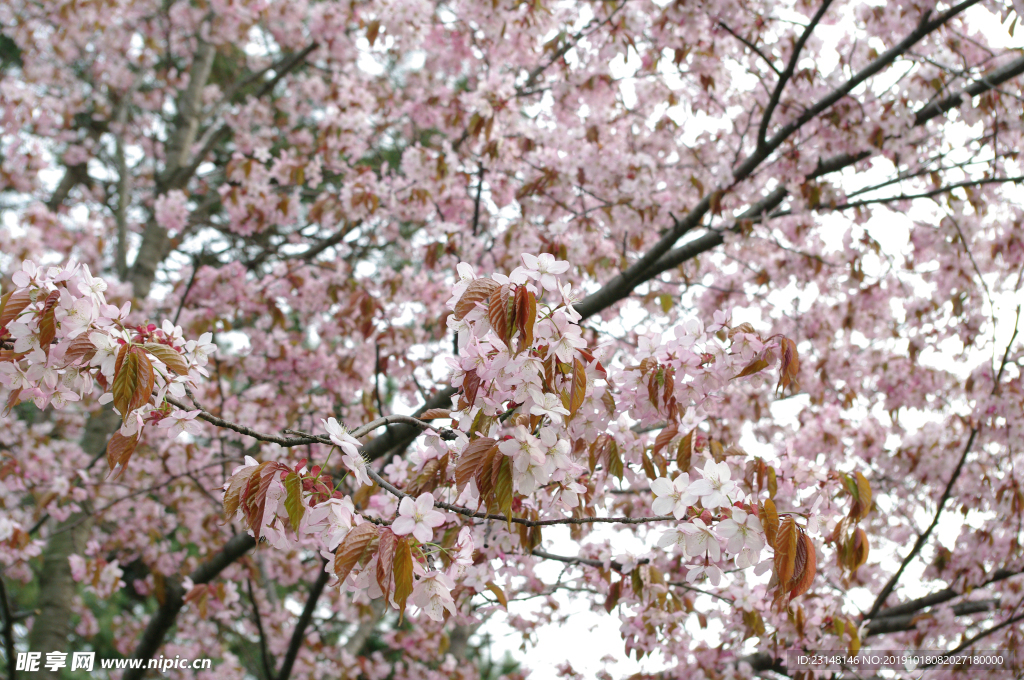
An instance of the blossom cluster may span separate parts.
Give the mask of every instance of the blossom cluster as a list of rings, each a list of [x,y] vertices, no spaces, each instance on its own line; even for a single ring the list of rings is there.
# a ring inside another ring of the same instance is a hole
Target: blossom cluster
[[[10,390],[6,409],[30,398],[40,409],[50,405],[59,410],[84,398],[98,387],[103,392],[98,401],[113,404],[122,419],[119,435],[137,441],[144,427],[151,423],[174,438],[184,432],[198,434],[197,409],[187,411],[165,403],[166,395],[181,399],[206,371],[210,355],[216,350],[209,332],[186,342],[181,328],[166,320],[159,326],[151,323],[131,325],[128,321],[132,303],[126,302],[119,307],[106,301],[107,282],[92,275],[88,266],[71,261],[63,266],[41,267],[27,260],[12,278],[15,288],[0,298],[0,339],[9,337],[0,353],[0,382]]]

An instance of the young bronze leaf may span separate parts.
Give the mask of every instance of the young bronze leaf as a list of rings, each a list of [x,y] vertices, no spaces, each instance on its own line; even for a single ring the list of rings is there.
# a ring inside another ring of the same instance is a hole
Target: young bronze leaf
[[[794,519],[788,516],[781,521],[776,537],[774,548],[775,552],[774,563],[780,589],[785,590],[793,577],[797,552],[797,528]]]
[[[87,335],[83,333],[75,338],[69,343],[64,355],[63,363],[63,367],[67,367],[79,363],[83,364],[88,364],[96,353],[97,349],[89,339]]]
[[[768,362],[762,359],[756,359],[749,364],[739,373],[733,379],[744,377],[760,372],[769,366]]]
[[[189,370],[188,364],[183,356],[171,347],[157,343],[146,343],[141,346],[160,361],[166,365],[168,369],[179,375],[187,375]]]
[[[137,356],[138,378],[138,385],[130,400],[128,410],[132,411],[147,403],[151,399],[155,383],[155,374],[152,363],[146,354],[135,347],[133,353]]]
[[[284,505],[293,531],[297,532],[304,514],[306,508],[302,500],[302,482],[298,474],[292,472],[285,478],[284,483],[286,494]]]
[[[470,283],[455,307],[455,316],[456,320],[460,320],[476,308],[477,303],[484,303],[488,301],[491,295],[496,289],[500,288],[499,284],[493,280],[488,278],[473,279]]]
[[[463,379],[463,395],[460,401],[460,409],[470,408],[475,403],[477,394],[481,383],[480,379],[475,369],[465,372]]]
[[[621,596],[622,581],[620,580],[611,584],[604,606],[605,611],[610,614],[611,612],[617,604]]]
[[[571,386],[569,398],[569,405],[568,409],[571,417],[575,414],[582,405],[586,394],[586,386],[587,382],[585,366],[579,359],[574,357]]]
[[[641,464],[644,471],[649,480],[657,479],[658,475],[650,458],[647,454],[646,448],[645,450],[641,450]]]
[[[393,563],[398,542],[398,538],[390,528],[385,528],[380,531],[380,538],[378,546],[378,559],[376,573],[376,579],[386,599],[388,598],[394,578],[393,569]]]
[[[781,354],[780,377],[777,387],[777,393],[784,392],[786,388],[792,386],[795,392],[798,387],[798,383],[796,377],[799,371],[800,362],[798,353],[794,341],[788,338],[781,339]]]
[[[607,458],[608,472],[621,481],[624,473],[623,461],[616,442],[612,439],[607,448]]]
[[[684,472],[688,472],[692,464],[692,455],[694,451],[695,427],[685,435],[678,446],[676,460],[678,468]]]
[[[863,529],[858,527],[855,531],[852,542],[852,550],[850,550],[849,565],[851,573],[867,562],[869,551],[869,544],[867,536]]]
[[[656,454],[668,446],[671,441],[678,433],[678,423],[672,421],[661,430],[657,436],[654,444],[653,453]]]
[[[366,522],[350,530],[335,553],[334,571],[340,581],[344,581],[364,556],[370,545],[378,536],[378,528],[374,523]]]
[[[865,518],[870,511],[872,503],[872,491],[869,482],[860,471],[855,472],[855,478],[857,490],[857,501],[859,512],[858,520]]]
[[[131,410],[130,405],[139,387],[140,380],[138,355],[134,352],[128,352],[114,378],[112,386],[112,393],[114,405],[122,416],[126,417]]]
[[[775,542],[779,526],[779,519],[776,507],[774,503],[771,499],[766,499],[762,505],[762,511],[760,520],[765,531],[765,536],[767,544],[771,547],[775,548]]]
[[[501,606],[507,611],[507,607],[508,601],[502,589],[492,581],[488,581],[485,585],[488,590],[493,594],[494,594]]]
[[[769,493],[769,497],[773,499],[777,492],[777,478],[775,470],[772,466],[767,467],[767,489]]]
[[[45,299],[38,323],[39,333],[39,343],[40,347],[45,348],[52,342],[56,335],[56,331],[55,308],[60,299],[60,293],[57,291],[52,291]]]
[[[463,452],[458,461],[454,472],[458,494],[461,494],[465,487],[479,472],[485,460],[489,460],[489,451],[497,449],[497,443],[494,439],[482,437],[471,441]]]
[[[451,418],[451,413],[450,409],[436,408],[434,409],[429,409],[418,416],[417,418],[424,421],[436,419]]]
[[[404,614],[407,600],[413,589],[413,559],[407,537],[403,536],[396,544],[393,560],[394,601],[398,606],[400,613],[400,622]]]
[[[138,444],[138,432],[130,437],[125,437],[118,431],[111,436],[107,446],[107,460],[109,469],[112,471],[119,465],[121,466],[117,476],[120,477],[123,473],[131,456],[134,452]]]
[[[223,501],[224,511],[226,520],[230,521],[234,516],[239,507],[241,500],[241,493],[243,489],[247,488],[250,479],[257,469],[256,467],[249,467],[241,470],[229,480],[228,488],[225,493]]]
[[[0,335],[5,334],[7,325],[18,317],[21,313],[31,302],[30,290],[25,289],[13,291],[0,298]]]
[[[816,555],[814,546],[809,536],[803,530],[799,530],[798,557],[803,556],[802,567],[794,576],[790,592],[790,597],[794,598],[806,592],[810,587],[813,581],[816,571]]]
[[[495,333],[507,347],[513,330],[509,321],[508,311],[510,296],[509,284],[504,284],[494,290],[489,297],[488,306],[488,319]]]

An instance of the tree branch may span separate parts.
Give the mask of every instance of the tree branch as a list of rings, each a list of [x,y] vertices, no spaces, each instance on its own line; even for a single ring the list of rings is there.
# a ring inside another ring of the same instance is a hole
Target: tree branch
[[[148,660],[156,654],[184,604],[183,598],[185,594],[180,582],[176,579],[167,579],[165,583],[165,593],[164,602],[150,620],[132,655],[133,659]],[[231,538],[218,553],[195,569],[189,577],[197,585],[209,583],[224,569],[255,546],[257,541],[247,534],[238,534]],[[145,675],[147,668],[128,668],[121,680],[141,680]]]
[[[953,488],[960,475],[970,451],[981,429],[981,423],[971,428],[969,437],[962,454],[937,504],[936,510],[932,521],[923,533],[919,535],[911,550],[903,560],[899,568],[881,590],[865,618],[869,619],[875,618],[894,589],[906,568],[921,550],[938,523],[945,505],[951,496]],[[1001,366],[995,379],[992,393],[997,394],[999,387],[999,383],[1009,357],[1010,349],[1015,341],[1018,333],[1019,313],[1018,307],[1017,322],[1004,354]]]
[[[5,584],[0,574],[0,612],[3,616],[3,633],[4,645],[8,669],[8,676],[9,680],[16,680],[17,675],[16,672],[15,660],[16,656],[13,632],[13,617]]]
[[[304,608],[297,622],[279,674],[276,680],[287,680],[290,676],[299,651],[305,639],[305,632],[312,618],[318,600],[331,575],[326,569],[326,562],[322,561],[319,575],[311,588]]]
[[[746,46],[764,61],[769,68],[778,76],[782,77],[782,74],[770,59],[755,45],[735,32],[735,31],[722,21],[718,21],[718,25]]]
[[[263,627],[258,605],[254,595],[251,578],[246,578],[249,599],[252,607],[254,621],[256,625],[259,638],[260,656],[265,680],[273,680],[274,676],[273,665],[270,661],[267,648],[265,632]]]
[[[795,45],[790,59],[785,70],[781,75],[775,89],[771,95],[760,123],[757,140],[757,148],[759,149],[765,146],[768,125],[781,97],[783,90],[794,72],[802,50],[809,38],[831,4],[833,0],[824,0]]]

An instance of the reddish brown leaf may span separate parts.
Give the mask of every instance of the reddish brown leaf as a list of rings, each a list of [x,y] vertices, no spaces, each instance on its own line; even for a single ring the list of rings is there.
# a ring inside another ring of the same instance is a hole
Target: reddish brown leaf
[[[676,459],[679,469],[684,472],[688,472],[692,464],[692,456],[694,452],[694,445],[696,428],[694,428],[683,437],[677,449],[677,455]]]
[[[83,333],[76,337],[69,343],[64,355],[64,360],[63,367],[65,367],[80,363],[84,365],[89,363],[95,354],[97,349],[89,339],[87,334]]]
[[[393,567],[393,562],[398,542],[398,538],[390,528],[385,528],[380,531],[380,538],[378,548],[378,559],[376,573],[376,580],[387,600],[394,580]]]
[[[436,408],[434,409],[429,409],[418,416],[417,419],[425,421],[435,419],[451,418],[451,413],[450,409]]]
[[[400,622],[404,614],[407,600],[413,589],[413,559],[407,537],[403,536],[396,545],[393,562],[394,600],[400,610]]]
[[[656,454],[667,447],[671,441],[678,433],[678,423],[673,421],[669,423],[660,431],[655,440],[653,451]]]
[[[534,330],[537,314],[537,304],[535,295],[521,285],[517,290],[516,305],[516,325],[521,335],[518,347],[517,353],[532,345],[534,341]]]
[[[479,377],[475,369],[467,371],[463,379],[463,394],[460,403],[460,410],[472,407],[475,402],[476,398],[481,382]]]
[[[0,336],[4,335],[7,331],[7,325],[18,317],[21,313],[31,302],[30,290],[25,289],[12,291],[0,298]]]
[[[107,446],[107,460],[109,469],[113,471],[118,465],[122,466],[117,476],[120,477],[124,472],[130,459],[138,444],[138,432],[130,437],[125,437],[118,431],[111,436]]]
[[[129,411],[135,410],[144,404],[149,402],[152,397],[153,390],[155,385],[155,375],[152,363],[146,354],[137,348],[134,349],[138,360],[138,386],[129,403]]]
[[[816,555],[814,546],[810,538],[804,531],[800,529],[799,533],[798,556],[798,562],[802,562],[802,568],[795,573],[789,597],[794,598],[806,592],[812,584],[816,571]]]
[[[497,443],[494,439],[482,437],[471,441],[466,447],[458,461],[454,472],[458,494],[461,494],[467,484],[477,475],[485,461],[489,462],[492,454],[497,451]]]
[[[374,523],[366,522],[350,530],[336,551],[334,563],[334,571],[340,581],[344,581],[369,549],[371,544],[378,536],[378,528]]]
[[[605,611],[610,614],[619,601],[621,594],[622,581],[616,581],[610,586],[608,595],[604,604]]]
[[[488,319],[494,331],[506,346],[508,347],[514,326],[510,323],[509,314],[510,289],[508,284],[504,284],[494,290],[489,297],[488,306]]]
[[[55,308],[60,299],[60,293],[57,291],[53,291],[45,298],[38,323],[39,333],[39,341],[40,347],[45,348],[52,342],[56,335]]]
[[[460,320],[476,308],[477,303],[486,303],[494,291],[501,287],[498,283],[488,278],[481,278],[471,281],[455,307],[455,319]]]
[[[113,404],[124,419],[131,410],[130,405],[133,401],[139,388],[140,378],[140,370],[138,356],[134,351],[129,351],[125,355],[120,367],[115,374],[112,386]]]
[[[774,563],[780,589],[785,590],[793,576],[794,572],[797,553],[797,530],[795,522],[792,517],[787,516],[780,524],[775,540],[774,548],[775,552]]]

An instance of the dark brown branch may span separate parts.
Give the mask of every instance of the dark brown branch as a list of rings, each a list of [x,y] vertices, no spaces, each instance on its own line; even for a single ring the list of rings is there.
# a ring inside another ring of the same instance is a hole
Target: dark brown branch
[[[800,57],[801,52],[807,41],[831,4],[833,0],[824,0],[793,48],[793,52],[785,70],[781,75],[775,89],[772,93],[761,120],[758,132],[757,147],[759,149],[765,146],[768,126],[772,116],[780,100],[783,90],[793,74]]]
[[[724,239],[720,232],[712,231],[674,250],[670,250],[681,237],[699,225],[710,209],[712,192],[705,196],[684,218],[675,220],[673,225],[658,242],[631,266],[606,282],[601,288],[574,307],[586,319],[629,295],[636,286],[679,264],[723,243]],[[930,33],[979,0],[966,0],[930,22],[924,21],[907,37],[897,45],[880,56],[845,83],[781,129],[759,149],[736,168],[733,174],[733,185],[749,177],[758,166],[791,135],[816,116],[829,108],[870,77],[887,67],[900,55]],[[871,156],[871,151],[857,154],[843,154],[821,161],[811,178],[839,170]],[[788,193],[781,186],[745,212],[759,215],[778,206]],[[990,74],[985,80],[984,88],[988,89],[1008,79],[1013,69],[1004,69],[998,74]],[[958,100],[945,104],[950,108],[958,104]],[[928,119],[919,117],[920,123]]]
[[[317,579],[311,588],[304,608],[298,620],[287,650],[282,667],[276,680],[287,680],[290,676],[299,651],[305,640],[305,632],[311,621],[317,602],[330,578],[330,573],[325,569],[326,563],[321,562],[321,568]]]
[[[768,66],[776,75],[781,77],[782,74],[770,59],[755,45],[731,29],[728,25],[721,21],[719,21],[719,26],[721,27],[746,46],[764,61]]]
[[[6,587],[1,574],[0,576],[0,612],[3,616],[3,635],[5,652],[7,660],[8,672],[8,676],[9,680],[16,680],[15,649],[13,631],[13,617],[8,598]]]
[[[926,608],[934,606],[962,596],[965,592],[960,592],[950,587],[908,602],[881,610],[874,620],[878,620],[899,617],[916,613]],[[975,590],[1005,580],[1024,573],[1024,570],[1013,571],[1002,569],[993,573],[992,577],[971,589]]]
[[[184,603],[183,599],[185,594],[180,582],[175,579],[167,579],[165,586],[165,595],[164,602],[152,616],[143,634],[132,655],[133,659],[147,660],[153,657],[158,651]],[[189,577],[195,585],[205,584],[211,581],[224,569],[255,546],[257,542],[247,534],[238,534],[230,539],[219,552],[195,569]],[[125,680],[139,680],[144,677],[147,669],[143,668],[129,668],[122,677]]]
[[[1024,620],[1024,613],[1008,619],[997,625],[991,627],[977,634],[952,650],[945,653],[951,655],[956,654],[972,646],[977,642],[995,633],[1004,628],[1020,621]],[[930,668],[936,664],[930,664],[919,667],[922,669]]]
[[[981,429],[981,424],[973,426],[962,454],[937,504],[936,510],[932,521],[923,533],[919,535],[911,550],[903,560],[899,568],[881,590],[865,618],[875,618],[884,605],[886,600],[893,591],[906,568],[921,550],[937,525],[945,505],[952,495],[952,490],[959,477],[971,449]],[[999,388],[999,384],[1007,363],[1010,351],[1018,335],[1020,308],[1018,308],[1017,321],[1012,335],[1007,345],[1000,368],[994,381],[992,393],[997,395]]]
[[[254,621],[258,632],[261,662],[265,680],[273,680],[274,676],[273,668],[274,664],[271,663],[267,649],[266,638],[258,605],[255,598],[251,578],[246,579],[249,600],[252,608]]]
[[[964,100],[964,96],[973,97],[995,88],[1010,79],[1024,73],[1024,57],[1020,57],[1000,67],[995,69],[985,76],[976,80],[966,87],[963,92],[952,95],[927,106],[917,113],[915,117],[915,125],[919,126],[930,120],[943,114],[948,111],[961,105]]]
[[[918,617],[916,613],[897,616],[886,616],[872,620],[868,625],[866,631],[866,636],[873,636],[915,630]],[[994,599],[970,601],[954,605],[950,608],[955,616],[963,616],[990,611],[998,607],[999,601]]]

